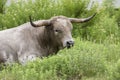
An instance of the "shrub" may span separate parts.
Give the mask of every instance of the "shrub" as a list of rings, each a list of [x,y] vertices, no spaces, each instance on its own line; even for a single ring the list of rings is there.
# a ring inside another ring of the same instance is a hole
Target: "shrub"
[[[102,11],[96,15],[96,19],[97,18],[95,22],[94,20],[94,25],[91,26],[87,28],[86,29],[84,33],[85,35],[86,33],[85,37],[89,40],[93,40],[97,42],[102,42],[106,41],[113,42],[113,43],[118,42],[120,38],[119,37],[119,29],[117,25],[115,17],[110,18],[108,13],[104,12],[106,11],[104,10]]]
[[[7,0],[0,0],[0,13],[4,13],[5,12],[4,8],[6,1]]]
[[[120,78],[120,60],[118,60],[117,63],[113,64],[115,65],[110,65],[112,66],[108,68],[108,76],[110,77],[107,77],[111,80],[119,80]]]

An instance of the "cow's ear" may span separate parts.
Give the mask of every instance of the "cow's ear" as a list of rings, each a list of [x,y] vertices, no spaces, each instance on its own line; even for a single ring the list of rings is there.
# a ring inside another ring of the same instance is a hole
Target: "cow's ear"
[[[34,27],[35,27],[47,26],[51,25],[51,21],[49,20],[40,21],[40,22],[36,24],[32,22],[31,16],[29,16],[30,22],[30,24]]]

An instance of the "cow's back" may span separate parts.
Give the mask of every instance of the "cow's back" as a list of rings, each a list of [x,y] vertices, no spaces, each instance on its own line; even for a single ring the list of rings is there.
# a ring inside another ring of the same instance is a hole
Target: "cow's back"
[[[4,63],[10,63],[18,61],[18,54],[17,54],[20,48],[20,44],[22,44],[22,40],[25,41],[21,38],[24,36],[22,32],[24,32],[24,30],[28,25],[28,23],[24,24],[20,26],[13,28],[0,31],[0,63],[4,62],[2,63],[6,62]]]

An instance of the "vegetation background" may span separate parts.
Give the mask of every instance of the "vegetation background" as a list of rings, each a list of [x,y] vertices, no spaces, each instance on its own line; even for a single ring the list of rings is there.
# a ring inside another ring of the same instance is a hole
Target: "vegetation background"
[[[28,16],[31,15],[34,19],[35,20],[44,19],[48,19],[54,16],[59,15],[63,15],[69,17],[77,17],[75,18],[87,17],[97,12],[97,14],[94,19],[86,23],[78,24],[73,24],[74,28],[73,32],[73,36],[75,39],[75,46],[69,50],[65,49],[60,51],[57,55],[53,55],[48,57],[46,57],[43,59],[39,59],[33,62],[28,63],[27,65],[23,66],[16,64],[11,67],[7,66],[6,68],[1,69],[0,74],[0,79],[3,80],[120,80],[120,27],[120,10],[118,7],[117,9],[113,7],[111,2],[115,0],[104,0],[102,7],[98,7],[98,6],[97,2],[90,10],[87,9],[88,3],[91,1],[87,0],[28,0],[27,2],[23,0],[20,0],[16,3],[12,2],[10,6],[5,6],[5,4],[6,0],[0,0],[0,29],[2,30],[7,29],[18,26],[29,21],[29,20]]]

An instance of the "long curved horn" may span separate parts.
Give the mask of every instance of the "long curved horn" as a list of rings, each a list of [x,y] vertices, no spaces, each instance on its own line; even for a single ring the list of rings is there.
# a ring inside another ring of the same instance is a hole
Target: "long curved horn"
[[[91,16],[87,18],[77,19],[79,18],[69,18],[69,20],[73,23],[81,23],[86,22],[92,19],[96,14],[96,13]]]
[[[29,16],[30,22],[30,23],[33,27],[37,27],[46,26],[50,25],[50,20],[46,20],[42,21],[37,24],[33,23],[31,17],[32,16]]]

